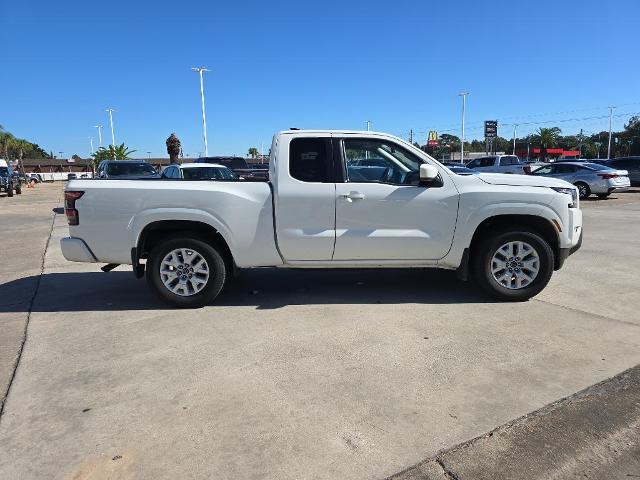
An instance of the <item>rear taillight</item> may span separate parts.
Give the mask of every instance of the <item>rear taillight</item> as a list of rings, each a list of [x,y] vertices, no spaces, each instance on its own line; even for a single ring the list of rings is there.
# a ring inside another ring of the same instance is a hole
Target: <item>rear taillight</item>
[[[617,177],[619,176],[615,173],[599,173],[598,175],[604,179],[612,179]]]
[[[83,191],[65,191],[65,214],[67,219],[68,225],[79,225],[79,215],[75,205],[76,200],[82,197],[84,193]]]

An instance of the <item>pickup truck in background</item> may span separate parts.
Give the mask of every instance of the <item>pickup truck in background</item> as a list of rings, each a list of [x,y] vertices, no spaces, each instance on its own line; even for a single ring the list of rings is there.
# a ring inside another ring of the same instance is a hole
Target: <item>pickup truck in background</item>
[[[491,174],[458,175],[406,141],[386,134],[370,132],[293,130],[276,133],[272,143],[268,182],[139,180],[71,180],[65,190],[65,210],[71,236],[61,239],[62,253],[69,261],[106,263],[105,271],[119,264],[131,264],[136,277],[146,277],[149,286],[162,300],[179,307],[198,307],[213,301],[236,269],[257,267],[324,268],[399,267],[403,268],[430,267],[456,270],[462,280],[472,276],[484,290],[498,300],[524,301],[540,292],[569,255],[580,247],[582,238],[582,218],[576,187],[563,181],[536,176]]]
[[[466,167],[480,172],[489,173],[522,174],[531,174],[531,168],[528,164],[521,163],[518,157],[514,155],[494,155],[490,156],[485,156],[474,159],[467,163]]]

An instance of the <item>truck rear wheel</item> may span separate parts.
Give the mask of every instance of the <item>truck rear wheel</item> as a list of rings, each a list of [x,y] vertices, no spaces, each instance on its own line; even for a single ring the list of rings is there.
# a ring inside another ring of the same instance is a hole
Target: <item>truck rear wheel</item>
[[[473,274],[480,287],[491,296],[500,300],[509,301],[525,301],[539,293],[548,283],[553,272],[554,262],[554,254],[548,243],[537,234],[531,231],[510,229],[502,231],[483,240],[474,252],[473,265]]]
[[[172,237],[155,246],[150,253],[146,268],[146,279],[153,292],[163,301],[173,306],[184,308],[193,308],[202,307],[216,298],[224,286],[226,279],[226,269],[224,259],[214,246],[197,238],[189,237]]]
[[[7,197],[13,197],[14,194],[13,187],[12,185],[9,185],[6,191],[7,191]]]

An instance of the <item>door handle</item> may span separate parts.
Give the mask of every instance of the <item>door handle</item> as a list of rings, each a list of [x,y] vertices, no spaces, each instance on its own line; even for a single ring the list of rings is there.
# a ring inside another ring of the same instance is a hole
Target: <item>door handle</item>
[[[347,202],[351,202],[354,200],[361,200],[365,198],[365,196],[363,193],[355,191],[351,191],[351,192],[343,194],[340,195],[347,200]]]

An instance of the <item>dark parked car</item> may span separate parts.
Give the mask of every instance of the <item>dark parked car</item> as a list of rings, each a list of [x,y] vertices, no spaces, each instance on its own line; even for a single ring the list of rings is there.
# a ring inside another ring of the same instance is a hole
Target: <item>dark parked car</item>
[[[640,186],[640,157],[636,156],[634,157],[620,157],[605,161],[604,164],[612,168],[619,170],[627,170],[630,181],[632,186]]]
[[[8,197],[12,197],[15,191],[16,194],[21,194],[22,186],[19,177],[15,175],[11,168],[2,166],[0,169],[0,192],[5,191]]]
[[[77,178],[77,174],[73,173],[69,173],[67,176],[67,180],[72,180]]]
[[[149,179],[160,178],[160,174],[155,170],[153,166],[144,161],[128,160],[105,160],[98,165],[97,172],[97,177],[101,179]]]

